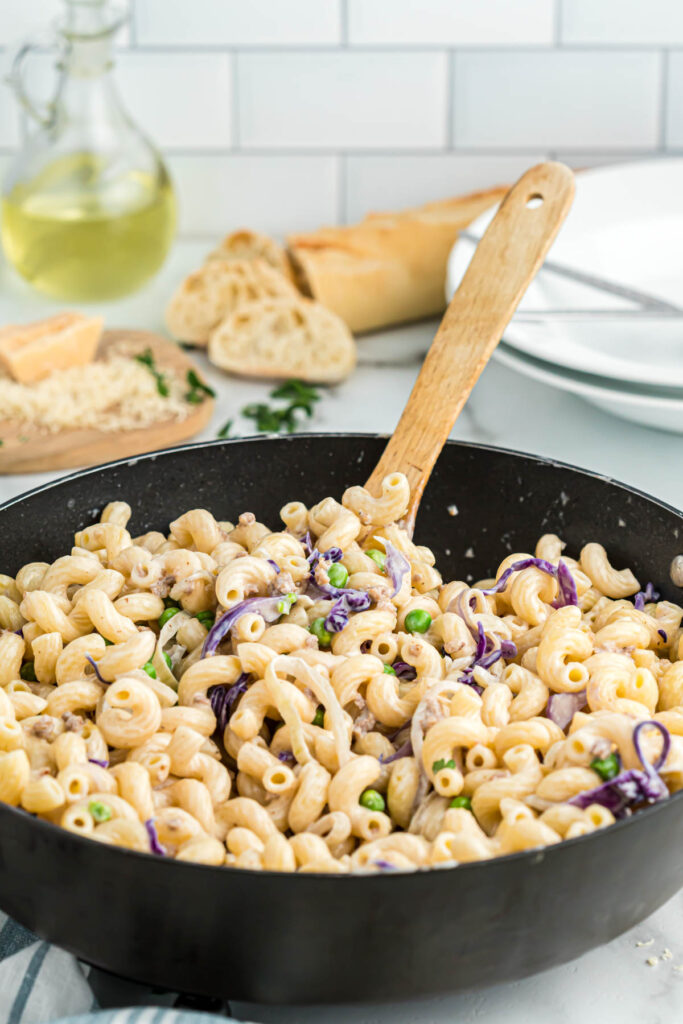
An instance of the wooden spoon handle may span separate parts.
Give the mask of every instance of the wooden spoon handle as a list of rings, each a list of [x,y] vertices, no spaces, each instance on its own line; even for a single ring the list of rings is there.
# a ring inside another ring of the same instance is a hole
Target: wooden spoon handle
[[[571,205],[574,193],[573,173],[562,163],[545,162],[528,170],[509,191],[478,245],[462,281],[445,313],[396,429],[366,485],[373,494],[380,495],[382,479],[389,473],[399,471],[407,476],[411,489],[411,503],[404,521],[411,534],[419,504],[432,469],[457,417],[502,335],[525,291],[541,265]]]

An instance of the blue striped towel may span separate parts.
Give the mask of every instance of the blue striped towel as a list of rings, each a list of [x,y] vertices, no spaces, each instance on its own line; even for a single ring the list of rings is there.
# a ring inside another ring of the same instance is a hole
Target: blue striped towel
[[[81,963],[70,954],[37,938],[34,934],[0,912],[0,1024],[93,1024],[225,1024],[229,1020],[222,1011],[218,1014],[172,1009],[180,998],[177,993],[163,992],[118,979]],[[143,1004],[123,1009],[103,1009],[104,1006],[125,1006],[130,1003]]]

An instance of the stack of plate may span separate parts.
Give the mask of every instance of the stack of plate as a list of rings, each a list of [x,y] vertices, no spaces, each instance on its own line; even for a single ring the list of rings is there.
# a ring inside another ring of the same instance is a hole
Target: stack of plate
[[[528,291],[495,354],[496,359],[525,376],[575,394],[617,416],[661,429],[683,433],[683,158],[613,166],[584,172],[577,176],[576,202],[547,259],[560,271],[577,272],[582,280],[543,268]],[[493,214],[493,210],[477,220],[455,246],[449,261],[447,290],[450,297],[464,274],[477,242]],[[586,275],[617,286],[608,291],[584,283]],[[650,304],[624,298],[630,289],[652,298]]]

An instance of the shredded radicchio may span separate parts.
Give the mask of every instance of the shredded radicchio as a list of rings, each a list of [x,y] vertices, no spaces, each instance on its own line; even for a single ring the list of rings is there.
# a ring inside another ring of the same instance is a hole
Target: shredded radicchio
[[[643,590],[638,592],[634,598],[634,604],[637,610],[643,611],[646,603],[657,602],[660,598],[660,594],[655,588],[652,582],[648,582]]]
[[[235,702],[240,695],[246,691],[249,677],[249,673],[242,673],[233,685],[218,684],[209,688],[208,693],[212,709],[217,721],[217,730],[222,735],[226,729]]]
[[[391,763],[401,758],[412,756],[413,752],[412,741],[408,739],[392,754],[387,757],[380,755],[379,762],[384,765]]]
[[[593,789],[579,793],[568,801],[572,805],[585,808],[595,803],[602,805],[612,812],[616,818],[628,816],[634,806],[644,803],[653,803],[668,797],[669,792],[659,773],[667,758],[671,743],[669,731],[660,723],[652,720],[636,724],[633,733],[633,742],[636,753],[644,769],[633,769],[622,772],[614,778]],[[655,728],[662,734],[662,750],[653,765],[644,757],[640,743],[640,733],[647,728]]]
[[[395,661],[392,666],[398,678],[403,681],[413,681],[417,676],[417,672],[414,667],[402,661]]]
[[[397,549],[391,542],[385,540],[385,548],[386,554],[385,569],[387,574],[391,580],[394,588],[393,593],[389,596],[395,597],[401,589],[406,575],[411,571],[409,561],[404,554]]]
[[[657,630],[658,635],[660,636],[665,643],[668,641],[668,637],[666,631],[665,631],[661,628]]]
[[[158,837],[154,820],[153,818],[152,818],[145,821],[145,825],[150,841],[150,849],[153,854],[160,856],[165,856],[166,852],[164,848],[160,843]]]
[[[202,658],[215,654],[218,647],[241,617],[246,614],[253,613],[260,615],[267,622],[273,622],[288,612],[294,599],[291,595],[284,596],[248,598],[231,608],[218,619],[207,635],[202,650]]]
[[[272,559],[269,558],[265,560],[275,569],[275,570],[278,575],[281,571],[281,570],[277,563]]]
[[[92,763],[96,765],[105,769],[109,767],[109,763],[108,760],[104,760],[93,758],[88,758],[89,763]]]
[[[338,591],[341,596],[334,603],[325,620],[325,629],[331,633],[341,632],[347,624],[350,612],[365,610],[370,607],[371,600],[367,592],[351,589]]]
[[[90,663],[94,670],[96,676],[99,681],[105,685],[109,685],[107,680],[104,679],[100,673],[96,662],[92,656],[88,654],[85,655],[86,660]]]
[[[558,608],[571,604],[578,605],[578,599],[575,584],[568,566],[560,559],[557,567],[547,560],[534,557],[529,557],[515,562],[505,570],[493,586],[482,591],[486,596],[495,594],[504,590],[511,575],[515,572],[534,567],[556,579],[558,583],[559,592],[558,597],[553,603],[553,607]]]
[[[547,703],[546,716],[564,731],[571,723],[575,713],[581,710],[587,703],[586,689],[576,693],[555,693],[550,696]]]
[[[472,663],[462,671],[459,681],[474,688],[480,695],[483,689],[474,682],[474,668],[488,669],[501,658],[511,658],[516,656],[517,652],[515,644],[511,641],[501,639],[497,648],[494,641],[486,635],[483,624],[480,619],[477,623],[477,643]]]
[[[295,759],[294,755],[291,751],[283,750],[278,753],[277,756],[278,760],[283,763],[294,763]]]

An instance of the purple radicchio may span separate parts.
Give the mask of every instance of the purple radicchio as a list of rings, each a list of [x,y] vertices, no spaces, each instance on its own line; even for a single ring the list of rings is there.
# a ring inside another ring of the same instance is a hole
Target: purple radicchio
[[[638,592],[634,598],[634,604],[637,610],[643,611],[645,604],[658,601],[661,595],[655,588],[652,582],[648,582],[643,590]]]
[[[415,668],[407,663],[402,661],[395,661],[392,666],[396,675],[400,680],[405,682],[412,681],[417,678],[417,672]]]
[[[371,599],[365,591],[350,589],[338,591],[340,595],[333,605],[325,619],[325,629],[331,633],[341,632],[348,623],[350,612],[367,610],[371,605]]]
[[[151,818],[144,822],[149,838],[150,844],[150,849],[153,854],[160,856],[166,856],[166,851],[159,841],[154,820],[155,819]]]
[[[99,670],[96,662],[92,656],[88,654],[85,655],[86,660],[90,663],[93,669],[98,680],[105,685],[109,685],[108,681],[103,678]]]
[[[108,768],[109,764],[108,760],[104,760],[93,758],[88,758],[89,763],[92,763],[102,768]]]
[[[586,689],[576,693],[553,693],[548,700],[546,710],[546,716],[564,731],[571,723],[575,714],[586,706],[587,700]]]
[[[215,654],[220,643],[226,638],[230,631],[242,616],[251,613],[259,614],[266,622],[274,622],[289,611],[296,599],[296,595],[289,594],[284,596],[248,598],[229,609],[217,620],[205,639],[202,651],[202,658]]]
[[[411,740],[409,738],[398,748],[390,756],[386,757],[380,755],[379,760],[380,764],[385,765],[393,762],[404,757],[408,757],[413,755],[413,749]]]
[[[512,641],[501,639],[497,648],[494,641],[486,635],[483,624],[480,619],[477,623],[477,642],[475,652],[471,664],[462,671],[459,681],[472,687],[480,694],[483,690],[474,682],[474,669],[478,667],[487,670],[501,658],[511,658],[516,656],[517,652],[516,646]]]
[[[515,562],[504,571],[493,586],[481,592],[488,596],[501,592],[506,588],[509,578],[515,572],[534,567],[556,579],[558,583],[558,597],[553,603],[553,607],[558,608],[571,604],[578,605],[578,599],[576,589],[572,575],[567,565],[560,559],[557,567],[547,560],[534,557],[529,557]]]
[[[669,792],[659,773],[665,762],[671,746],[670,734],[662,724],[653,720],[637,723],[633,731],[633,742],[636,753],[644,769],[633,769],[622,772],[614,778],[593,789],[579,793],[568,801],[572,805],[584,808],[596,803],[608,809],[618,818],[628,816],[634,806],[644,803],[653,803],[668,797]],[[656,728],[662,736],[662,748],[657,759],[651,764],[644,755],[640,743],[640,733],[647,728]]]
[[[234,704],[238,697],[247,690],[247,685],[249,677],[249,673],[242,673],[232,685],[217,684],[209,688],[207,692],[210,700],[212,710],[217,720],[217,731],[222,735],[226,728],[231,715]]]
[[[385,570],[387,575],[391,580],[394,588],[391,597],[395,597],[400,591],[404,581],[406,574],[410,574],[411,570],[410,563],[406,556],[400,551],[389,541],[385,541],[385,549],[386,553]]]

